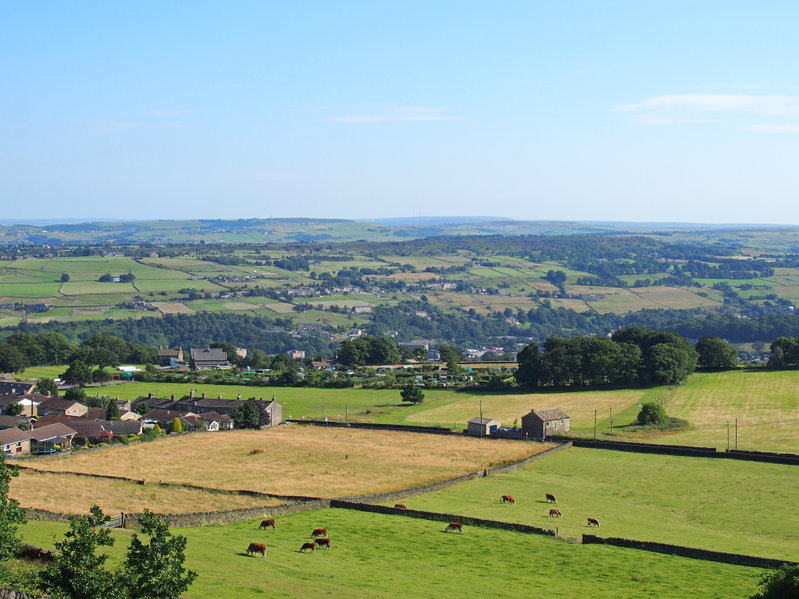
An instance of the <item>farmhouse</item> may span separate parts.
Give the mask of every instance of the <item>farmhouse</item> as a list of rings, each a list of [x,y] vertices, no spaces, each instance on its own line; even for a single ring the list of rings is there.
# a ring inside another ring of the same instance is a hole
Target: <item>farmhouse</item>
[[[526,437],[530,438],[543,440],[550,435],[564,433],[569,431],[569,416],[557,408],[533,410],[526,415],[522,417],[522,430]]]
[[[194,370],[226,369],[232,367],[228,361],[227,355],[223,349],[217,348],[207,348],[205,349],[191,349],[191,365]]]
[[[182,347],[176,350],[174,349],[168,349],[160,348],[156,356],[157,361],[160,366],[174,366],[173,362],[183,362],[183,352]]]
[[[500,421],[494,419],[488,418],[475,417],[468,421],[467,434],[478,436],[487,436],[496,431],[501,424]]]

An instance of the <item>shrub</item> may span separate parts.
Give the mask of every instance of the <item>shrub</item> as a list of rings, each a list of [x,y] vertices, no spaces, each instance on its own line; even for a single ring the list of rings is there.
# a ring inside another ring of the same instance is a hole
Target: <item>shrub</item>
[[[648,402],[643,405],[637,417],[638,423],[645,426],[650,425],[660,426],[668,423],[669,419],[662,405],[654,402]]]
[[[88,440],[86,437],[82,436],[75,436],[72,441],[73,447],[76,448],[80,447],[84,447],[88,445]]]

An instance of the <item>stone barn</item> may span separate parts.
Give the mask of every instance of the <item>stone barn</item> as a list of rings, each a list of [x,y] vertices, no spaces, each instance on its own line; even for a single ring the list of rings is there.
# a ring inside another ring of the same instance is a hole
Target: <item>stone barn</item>
[[[475,417],[468,421],[467,434],[475,436],[487,436],[496,431],[500,425],[500,421],[494,419]]]
[[[525,436],[532,439],[538,439],[542,440],[551,435],[565,433],[569,431],[569,416],[557,408],[532,410],[526,415],[522,417],[522,430]]]

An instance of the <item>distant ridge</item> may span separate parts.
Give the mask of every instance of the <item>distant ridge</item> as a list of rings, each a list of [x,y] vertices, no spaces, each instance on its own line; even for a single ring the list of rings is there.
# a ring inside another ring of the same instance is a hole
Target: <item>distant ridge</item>
[[[512,221],[516,220],[507,217],[487,216],[428,216],[424,217],[403,217],[387,218],[365,219],[354,219],[358,222],[373,222],[393,226],[410,226],[419,225],[423,226],[432,225],[453,225],[464,224],[485,223],[503,221]]]

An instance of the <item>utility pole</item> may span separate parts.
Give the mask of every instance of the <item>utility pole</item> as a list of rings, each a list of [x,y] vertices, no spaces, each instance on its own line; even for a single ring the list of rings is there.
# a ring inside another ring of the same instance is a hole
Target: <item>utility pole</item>
[[[594,440],[596,440],[597,428],[597,410],[595,410],[594,419]]]
[[[738,448],[738,418],[736,418],[735,421],[735,449],[737,452]]]
[[[730,422],[728,419],[727,424],[727,452],[731,451],[730,450]]]
[[[479,401],[480,419],[480,436],[482,439],[483,435],[483,419],[482,404],[482,400]]]
[[[612,410],[612,406],[610,409],[610,427],[611,435],[613,432],[613,421]]]

